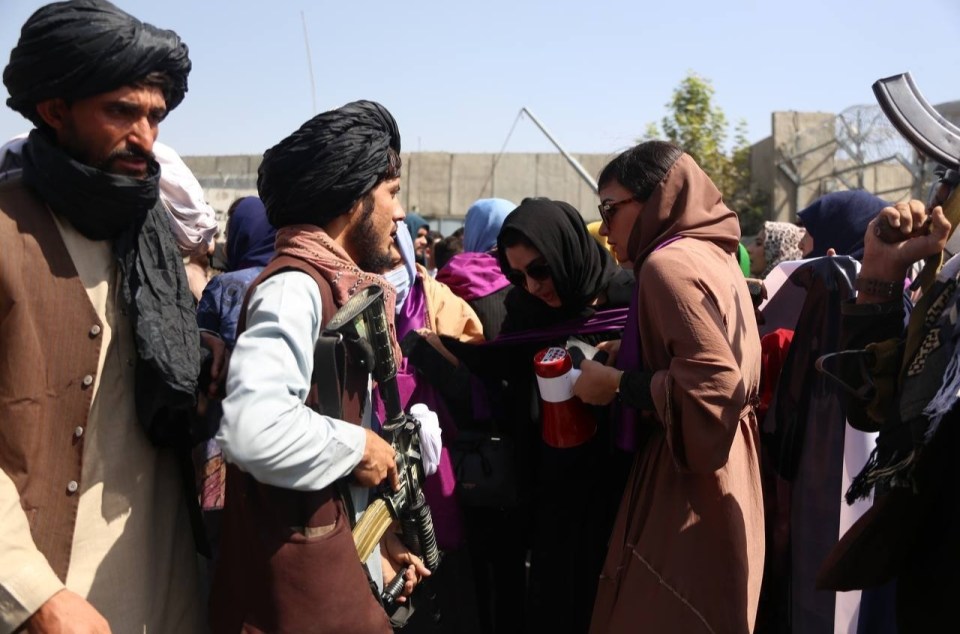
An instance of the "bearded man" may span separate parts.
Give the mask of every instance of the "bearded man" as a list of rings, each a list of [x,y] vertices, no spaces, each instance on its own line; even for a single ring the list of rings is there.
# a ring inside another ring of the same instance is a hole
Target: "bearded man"
[[[223,418],[217,438],[229,463],[220,558],[212,592],[212,626],[215,633],[240,631],[369,633],[391,631],[390,621],[372,593],[402,570],[406,578],[402,603],[413,589],[417,576],[430,573],[389,531],[366,563],[359,560],[349,527],[366,509],[371,488],[386,480],[397,487],[395,450],[371,430],[372,414],[368,371],[347,354],[343,378],[332,368],[315,363],[315,351],[323,326],[355,292],[373,284],[383,289],[396,356],[400,356],[393,323],[397,293],[382,277],[368,272],[386,270],[397,255],[392,243],[397,224],[405,215],[400,203],[400,138],[395,120],[381,104],[361,100],[318,115],[266,153],[259,169],[258,190],[272,225],[277,228],[276,257],[251,285],[229,368]],[[330,385],[339,387],[339,404],[318,399]]]
[[[195,548],[183,478],[190,432],[183,413],[194,405],[199,367],[199,337],[182,261],[159,199],[159,165],[151,153],[161,120],[184,99],[191,64],[186,46],[175,33],[145,24],[104,0],[75,0],[43,6],[27,20],[3,74],[9,105],[35,124],[22,151],[22,170],[7,171],[0,186],[0,529],[0,631],[57,632],[189,632],[202,630]]]

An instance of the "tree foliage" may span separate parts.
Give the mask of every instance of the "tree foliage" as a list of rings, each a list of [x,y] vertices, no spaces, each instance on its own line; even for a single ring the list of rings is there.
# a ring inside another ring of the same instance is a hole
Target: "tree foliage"
[[[738,212],[742,233],[746,235],[756,234],[762,226],[767,204],[766,196],[751,191],[750,150],[745,120],[740,120],[735,127],[732,150],[728,153],[726,149],[729,125],[725,114],[721,108],[713,104],[714,88],[710,80],[691,72],[681,82],[666,105],[668,112],[659,125],[650,122],[645,131],[645,139],[664,138],[677,145],[694,158],[720,189],[728,206]]]

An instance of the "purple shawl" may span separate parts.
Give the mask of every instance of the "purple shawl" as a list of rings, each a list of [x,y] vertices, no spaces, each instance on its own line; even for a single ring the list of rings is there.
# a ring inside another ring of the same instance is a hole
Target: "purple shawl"
[[[519,331],[500,335],[494,340],[480,344],[473,344],[480,346],[498,346],[549,341],[576,335],[594,334],[617,331],[623,329],[629,318],[629,309],[623,308],[600,309],[587,318],[578,318],[532,330]]]
[[[639,371],[642,367],[642,344],[639,331],[639,278],[638,276],[637,287],[632,295],[616,364],[617,368],[625,372],[630,371]],[[614,406],[613,418],[615,426],[614,436],[617,446],[624,451],[633,452],[639,449],[641,443],[640,428],[640,411],[617,400]],[[682,236],[676,236],[665,241],[653,250],[657,251],[682,238]]]
[[[397,381],[402,406],[406,409],[413,403],[421,402],[437,413],[446,441],[443,446],[437,472],[425,479],[424,492],[432,512],[438,543],[442,550],[457,549],[463,542],[463,531],[459,508],[455,496],[456,481],[449,452],[445,444],[456,437],[457,430],[454,422],[441,397],[427,381],[419,381],[415,370],[408,365],[406,357],[398,364]],[[418,273],[395,322],[398,340],[402,340],[407,333],[427,326],[426,296],[422,279]],[[380,420],[384,420],[385,410],[378,392],[373,392],[373,404]]]
[[[459,297],[466,301],[470,301],[490,295],[510,285],[507,279],[502,272],[496,258],[488,253],[465,252],[456,255],[452,258],[438,271],[436,279],[445,284]]]
[[[639,292],[634,292],[627,314],[626,322],[616,363],[616,367],[624,372],[641,370],[641,343],[639,333],[638,311],[639,303]],[[618,400],[614,403],[613,418],[615,426],[614,437],[617,447],[628,452],[636,451],[640,446],[639,429],[639,411],[635,408],[627,405]]]

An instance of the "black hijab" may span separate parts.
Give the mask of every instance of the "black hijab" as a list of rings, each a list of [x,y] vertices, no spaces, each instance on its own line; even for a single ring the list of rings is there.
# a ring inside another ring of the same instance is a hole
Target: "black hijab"
[[[618,306],[630,302],[628,288],[634,278],[620,268],[607,251],[590,234],[580,213],[568,203],[541,198],[527,198],[505,219],[497,241],[497,258],[504,275],[512,269],[507,261],[503,239],[505,233],[516,231],[525,237],[542,255],[550,268],[554,286],[563,306],[551,309],[537,298],[520,288],[513,289],[507,296],[507,321],[503,330],[526,329],[574,318],[588,316],[594,312],[593,301],[606,291],[607,297],[604,307]]]
[[[187,47],[175,32],[144,23],[105,0],[72,0],[49,4],[37,10],[23,25],[20,38],[3,73],[3,81],[10,95],[6,104],[37,124],[41,124],[35,108],[38,103],[53,98],[76,100],[107,92],[135,82],[152,72],[164,72],[173,82],[165,96],[167,112],[172,111],[183,100],[191,67]]]

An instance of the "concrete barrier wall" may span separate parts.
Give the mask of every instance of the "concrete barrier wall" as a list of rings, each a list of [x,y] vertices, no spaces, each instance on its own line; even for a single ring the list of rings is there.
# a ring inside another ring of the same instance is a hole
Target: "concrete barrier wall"
[[[795,222],[798,212],[821,196],[830,192],[854,188],[862,188],[892,202],[902,201],[916,195],[918,185],[911,170],[890,157],[889,161],[862,166],[848,158],[837,141],[835,128],[836,116],[829,113],[774,112],[772,116],[772,136],[751,147],[751,160],[753,187],[770,193],[772,204],[767,216],[774,220]]]
[[[403,153],[403,169],[401,183],[401,200],[406,210],[418,212],[426,218],[444,222],[444,226],[451,226],[462,220],[471,203],[482,197],[501,197],[518,203],[525,197],[542,196],[565,201],[577,207],[588,222],[599,219],[596,194],[560,154],[503,154],[498,159],[496,154],[462,154],[431,152]],[[226,210],[236,198],[256,194],[256,173],[261,157],[257,155],[234,156],[195,156],[183,158],[204,188],[208,201],[217,211],[223,225]],[[613,155],[595,154],[576,154],[576,158],[594,178]]]
[[[566,201],[578,208],[587,222],[598,219],[596,195],[559,153],[510,153],[499,156],[488,153],[415,152],[402,154],[404,164],[401,186],[401,199],[405,209],[416,212],[446,228],[458,226],[473,200],[483,197],[502,197],[518,203],[525,197],[540,196]],[[771,135],[751,147],[752,190],[766,193],[770,201],[769,217],[775,220],[794,221],[798,211],[824,193],[846,187],[833,174],[836,167],[836,147],[833,126],[834,114],[786,111],[771,113]],[[222,216],[235,198],[256,194],[256,171],[262,158],[258,155],[183,157],[205,189],[208,201]],[[903,166],[891,164],[867,167],[862,174],[863,185],[867,190],[881,192],[889,201],[909,198],[912,176]],[[614,154],[574,154],[587,172],[595,177]],[[935,106],[949,119],[960,123],[960,101]],[[799,157],[789,162],[791,174],[783,169],[785,157]]]
[[[401,202],[406,210],[418,212],[446,235],[461,224],[468,208],[477,198],[500,197],[519,203],[524,197],[541,196],[568,202],[578,209],[587,222],[599,219],[596,194],[560,154],[534,153],[489,154],[423,152],[402,154]],[[838,163],[831,122],[834,114],[779,112],[772,115],[773,135],[755,144],[751,150],[752,187],[767,194],[770,200],[769,219],[794,222],[798,211],[823,194],[848,187],[833,173],[844,164]],[[256,178],[260,155],[198,156],[183,158],[204,188],[208,201],[217,211],[223,228],[227,208],[237,198],[256,194]],[[867,167],[862,174],[863,188],[881,193],[888,201],[904,200],[909,197],[912,178],[908,170],[895,163]],[[596,154],[575,154],[577,159],[594,179],[613,155]],[[782,167],[785,156],[798,157],[789,162],[800,187]],[[846,181],[856,176],[850,173]]]

